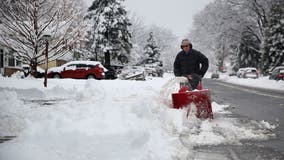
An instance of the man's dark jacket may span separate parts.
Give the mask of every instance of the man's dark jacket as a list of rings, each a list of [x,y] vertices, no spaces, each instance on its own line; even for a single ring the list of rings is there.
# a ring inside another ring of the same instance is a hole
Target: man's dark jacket
[[[199,75],[203,77],[205,74],[208,68],[208,58],[198,51],[193,49],[192,48],[188,54],[184,51],[183,50],[177,54],[174,64],[174,72],[175,76],[185,76],[194,74],[194,73]],[[201,67],[200,65],[201,63]]]

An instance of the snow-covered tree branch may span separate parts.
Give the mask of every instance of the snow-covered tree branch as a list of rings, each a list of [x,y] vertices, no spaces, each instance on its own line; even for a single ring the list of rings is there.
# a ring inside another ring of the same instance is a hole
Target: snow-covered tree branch
[[[48,55],[50,59],[55,59],[67,53],[72,46],[78,39],[82,30],[83,23],[82,22],[83,18],[82,17],[80,5],[76,0],[63,0],[59,1],[47,0],[21,0],[17,1],[9,0],[2,0],[0,3],[0,15],[1,19],[0,30],[0,43],[15,51],[17,58],[23,62],[31,65],[33,75],[36,71],[36,67],[38,63],[42,63],[44,60],[45,48],[43,36],[48,35],[51,37],[49,41],[49,49]]]
[[[266,44],[263,42],[269,37],[264,33],[268,26],[272,23],[270,14],[272,9],[275,5],[283,8],[283,2],[281,3],[277,0],[216,0],[208,5],[207,5],[205,9],[196,15],[193,28],[190,32],[190,36],[193,40],[194,44],[196,44],[206,52],[212,52],[216,60],[215,64],[219,67],[223,65],[223,60],[228,60],[232,62],[231,66],[234,66],[235,70],[240,67],[255,67],[266,71],[270,68],[268,67],[263,68],[263,66],[270,66],[272,65],[262,65],[266,61],[263,60],[271,57],[263,55],[268,55],[264,49]],[[279,65],[284,62],[282,60],[276,61],[270,60],[268,61],[273,62],[272,66]],[[275,43],[282,40],[279,35],[275,40]],[[282,14],[280,10],[277,10],[278,14]],[[277,32],[282,33],[279,29]],[[280,25],[279,21],[277,25]]]
[[[127,15],[125,8],[122,2],[125,0],[94,0],[92,4],[89,8],[88,13],[85,19],[89,19],[92,27],[90,28],[89,33],[90,33],[89,40],[93,54],[93,58],[100,61],[104,62],[104,55],[106,52],[110,52],[111,58],[115,63],[119,63],[123,64],[128,63],[129,59],[130,52],[132,45],[130,41],[131,35],[129,31],[131,24]]]

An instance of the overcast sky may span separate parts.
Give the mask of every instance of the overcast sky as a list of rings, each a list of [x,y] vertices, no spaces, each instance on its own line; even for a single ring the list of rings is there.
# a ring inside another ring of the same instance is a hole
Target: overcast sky
[[[153,24],[164,27],[170,29],[181,38],[184,38],[184,35],[188,33],[190,28],[192,27],[193,19],[194,15],[203,9],[208,4],[214,0],[125,0],[126,9],[136,13],[139,16],[143,18],[145,23],[150,25]]]
[[[142,18],[147,25],[151,25],[153,24],[158,26],[162,26],[171,30],[180,38],[184,38],[184,35],[187,34],[192,26],[193,20],[194,15],[200,11],[208,4],[214,0],[125,0],[125,5],[127,10],[134,12],[138,16]],[[92,0],[83,0],[91,6]]]

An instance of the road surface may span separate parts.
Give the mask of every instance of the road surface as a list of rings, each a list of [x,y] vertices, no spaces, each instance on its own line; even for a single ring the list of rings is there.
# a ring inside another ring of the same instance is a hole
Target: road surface
[[[203,83],[203,87],[211,90],[211,94],[212,100],[220,104],[224,104],[229,105],[235,117],[239,118],[241,120],[255,120],[259,121],[264,120],[276,124],[280,124],[276,131],[277,136],[276,139],[265,141],[259,141],[255,142],[253,141],[243,142],[243,146],[233,145],[204,146],[193,147],[195,152],[194,157],[188,157],[188,159],[200,159],[225,160],[229,159],[236,160],[243,160],[262,159],[260,160],[280,159],[278,160],[284,159],[284,91],[279,91],[264,89],[251,88],[243,86],[235,85],[228,83],[223,82],[219,80],[204,79]]]

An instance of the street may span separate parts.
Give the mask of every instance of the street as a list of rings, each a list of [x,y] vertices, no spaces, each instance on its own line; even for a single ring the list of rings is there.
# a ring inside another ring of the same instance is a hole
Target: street
[[[239,119],[240,122],[251,120],[261,121],[262,120],[267,121],[271,123],[279,125],[276,131],[276,138],[271,139],[266,141],[248,141],[242,142],[242,145],[226,145],[228,144],[213,146],[202,146],[194,147],[195,152],[194,157],[188,157],[188,159],[249,159],[283,159],[284,147],[284,125],[283,127],[284,119],[284,92],[263,89],[251,88],[236,85],[227,83],[217,80],[205,79],[203,82],[203,87],[210,89],[211,93],[212,101],[221,104],[226,104],[230,106],[230,111],[234,114],[229,116]],[[181,135],[181,141],[184,142],[183,138]]]

